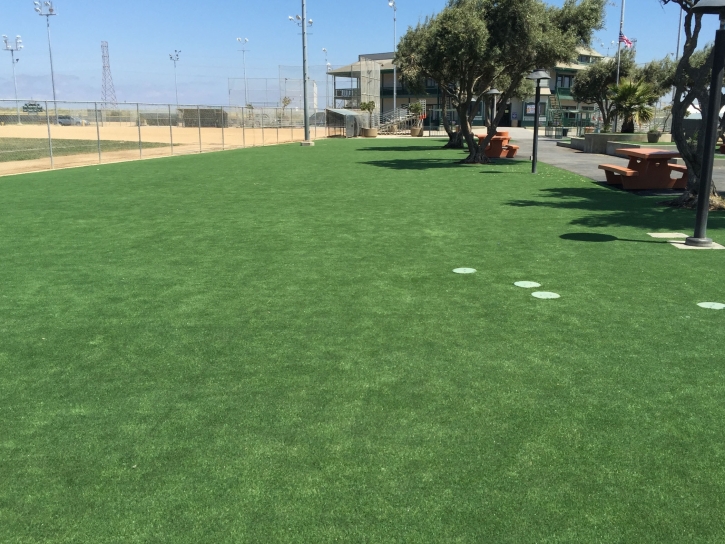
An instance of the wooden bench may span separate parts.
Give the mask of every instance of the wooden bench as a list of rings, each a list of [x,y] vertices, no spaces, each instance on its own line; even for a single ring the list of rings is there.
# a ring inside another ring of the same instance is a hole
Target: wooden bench
[[[686,165],[672,164],[668,164],[668,168],[669,168],[671,172],[677,172],[682,173],[682,177],[675,179],[675,184],[674,182],[673,188],[678,189],[686,189],[688,181],[688,171]]]
[[[597,167],[605,171],[607,183],[613,185],[623,185],[623,178],[628,177],[635,177],[640,174],[636,171],[629,168],[611,164],[601,164]]]

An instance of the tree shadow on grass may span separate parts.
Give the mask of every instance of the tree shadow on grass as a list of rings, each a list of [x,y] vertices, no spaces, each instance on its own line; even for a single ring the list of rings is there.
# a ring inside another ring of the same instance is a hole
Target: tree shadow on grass
[[[443,150],[444,143],[441,143],[441,145],[431,146],[432,145],[410,146],[402,146],[374,147],[370,147],[358,148],[357,151],[386,151],[384,152],[393,151],[424,151],[439,150]]]
[[[462,164],[454,159],[440,159],[417,158],[413,159],[396,159],[369,161],[362,163],[374,166],[396,170],[422,170],[435,169],[456,168],[468,166],[478,166],[476,165],[468,165]]]
[[[631,195],[622,191],[604,190],[603,187],[593,186],[589,187],[541,189],[543,200],[516,200],[508,202],[510,206],[523,208],[530,207],[539,207],[578,210],[593,213],[583,214],[569,224],[593,228],[620,226],[640,228],[650,231],[663,230],[688,232],[694,228],[695,211],[673,208],[659,204],[668,197],[643,197],[635,198]],[[711,213],[709,219],[709,227],[713,229],[725,229],[725,213]],[[677,197],[673,193],[672,198]]]
[[[561,235],[560,238],[565,240],[582,242],[597,243],[601,243],[617,241],[644,243],[665,244],[670,243],[667,241],[645,240],[640,240],[621,238],[607,234],[586,232],[579,232],[575,233],[569,233]]]

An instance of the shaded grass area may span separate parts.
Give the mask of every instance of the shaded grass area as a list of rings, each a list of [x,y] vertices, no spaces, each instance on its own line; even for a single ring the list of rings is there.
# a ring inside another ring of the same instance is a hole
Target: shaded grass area
[[[0,377],[0,542],[717,542],[725,539],[722,517],[725,493],[725,387],[721,336],[725,313],[699,309],[696,302],[724,301],[720,273],[725,252],[681,251],[647,236],[646,232],[690,232],[694,212],[657,207],[656,200],[613,191],[544,164],[533,177],[528,162],[500,160],[489,166],[453,164],[463,153],[434,149],[428,141],[397,156],[392,150],[411,141],[327,141],[310,148],[280,146],[16,176],[0,182]],[[563,298],[544,302],[512,283],[535,280]],[[725,241],[725,218],[713,213],[711,236]],[[476,268],[474,276],[452,274],[456,267]]]
[[[48,139],[32,138],[10,138],[2,137],[0,141],[0,162],[40,159],[50,157],[50,152]],[[98,153],[98,144],[96,140],[58,139],[52,139],[53,155],[60,156],[94,153]],[[138,141],[125,141],[101,140],[101,152],[108,152],[130,150],[137,150],[139,146]],[[153,142],[142,142],[142,148],[148,148],[169,147],[169,144]]]

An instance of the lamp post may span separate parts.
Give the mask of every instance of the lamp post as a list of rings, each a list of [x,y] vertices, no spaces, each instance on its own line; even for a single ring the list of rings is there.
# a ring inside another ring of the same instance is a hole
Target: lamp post
[[[302,15],[296,15],[295,17],[289,16],[289,20],[301,27],[302,31],[303,67],[303,89],[305,140],[300,144],[303,146],[312,146],[315,144],[310,139],[309,107],[308,98],[308,73],[307,50],[307,27],[313,25],[313,20],[307,18],[306,4],[306,0],[302,0]]]
[[[707,237],[707,225],[709,210],[715,144],[717,140],[717,131],[721,100],[722,85],[725,68],[725,0],[700,0],[691,10],[697,14],[715,14],[720,16],[720,28],[716,32],[714,47],[713,63],[705,131],[704,147],[703,151],[695,230],[694,236],[687,238],[685,244],[689,246],[707,248],[712,247],[712,240]]]
[[[246,107],[249,102],[248,97],[248,93],[247,89],[248,85],[247,83],[246,62],[246,45],[249,41],[248,37],[243,39],[239,36],[236,40],[243,45],[241,50],[240,50],[243,54],[243,74],[245,89],[245,102],[244,106]]]
[[[20,108],[18,100],[17,83],[15,68],[16,63],[20,60],[15,58],[15,52],[22,50],[23,46],[21,36],[16,36],[14,46],[10,42],[7,36],[3,34],[3,38],[5,46],[5,50],[9,51],[11,55],[15,95],[16,107],[17,111],[18,125],[21,125],[20,116]]]
[[[550,80],[550,76],[544,69],[538,69],[527,76],[527,79],[536,81],[535,107],[534,110],[535,117],[534,124],[534,135],[532,161],[532,173],[536,175],[537,171],[538,145],[539,121],[539,104],[541,93],[541,80]]]
[[[492,109],[492,126],[495,121],[496,117],[497,96],[502,93],[498,90],[494,88],[486,92],[485,94],[491,96],[493,100]]]
[[[174,54],[170,54],[169,56],[174,65],[175,87],[176,102],[177,110],[179,106],[178,91],[177,69],[177,63],[180,59],[180,50],[175,50]]]
[[[397,6],[395,0],[389,0],[388,5],[393,9],[394,17],[394,55],[397,51]],[[394,72],[393,87],[393,111],[397,110],[397,66],[393,63]]]
[[[58,121],[58,113],[56,97],[56,91],[54,77],[54,72],[52,52],[50,29],[49,20],[50,16],[54,16],[57,15],[52,1],[46,1],[42,4],[38,1],[34,1],[34,10],[41,16],[46,16],[49,51],[53,97],[56,121],[56,125]]]

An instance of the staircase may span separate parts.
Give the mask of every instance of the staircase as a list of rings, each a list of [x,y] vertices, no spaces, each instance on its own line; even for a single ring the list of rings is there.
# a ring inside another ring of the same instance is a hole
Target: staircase
[[[557,127],[562,126],[562,122],[563,114],[559,97],[558,93],[550,95],[549,99],[549,103],[547,113],[547,122],[548,126]]]
[[[411,113],[408,109],[407,105],[381,115],[380,116],[379,134],[410,134],[410,129],[418,126],[420,119],[419,115]],[[426,108],[426,100],[419,100],[425,116]]]

